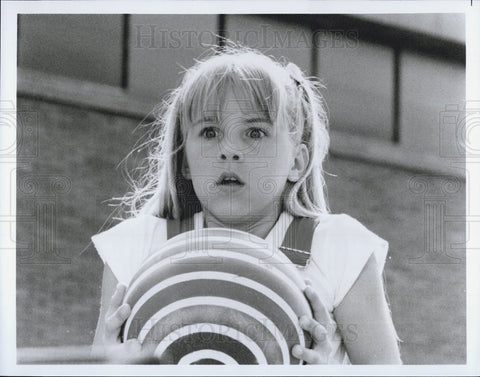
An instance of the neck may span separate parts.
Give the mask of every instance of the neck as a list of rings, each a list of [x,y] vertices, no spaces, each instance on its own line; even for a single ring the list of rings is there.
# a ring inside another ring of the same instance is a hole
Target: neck
[[[281,210],[273,216],[271,214],[265,218],[251,218],[245,221],[232,218],[220,218],[204,209],[205,220],[207,228],[212,228],[216,227],[221,228],[234,229],[247,232],[261,238],[265,239],[277,221],[280,215]]]

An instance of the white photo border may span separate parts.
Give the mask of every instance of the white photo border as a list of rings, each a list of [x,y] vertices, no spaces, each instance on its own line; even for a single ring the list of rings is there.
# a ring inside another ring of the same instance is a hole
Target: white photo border
[[[16,365],[16,294],[15,241],[9,235],[15,235],[15,218],[16,186],[15,177],[10,174],[12,167],[16,168],[16,158],[0,160],[0,185],[1,189],[0,218],[0,375],[146,375],[157,374],[180,375],[286,375],[476,375],[480,375],[480,280],[479,276],[480,250],[473,247],[480,244],[480,224],[472,221],[467,248],[467,363],[463,365],[348,366],[342,365],[305,366],[249,366],[232,368],[227,366],[192,366],[188,367],[145,365]],[[171,13],[179,14],[292,13],[369,13],[464,13],[466,17],[466,99],[480,101],[480,1],[283,1],[175,1],[1,1],[1,99],[12,101],[16,105],[17,15],[24,13],[59,13],[152,14]],[[480,180],[479,159],[467,158],[467,216],[480,217]],[[480,132],[476,131],[476,139],[469,142],[480,150]],[[5,130],[1,129],[0,137],[5,136]]]

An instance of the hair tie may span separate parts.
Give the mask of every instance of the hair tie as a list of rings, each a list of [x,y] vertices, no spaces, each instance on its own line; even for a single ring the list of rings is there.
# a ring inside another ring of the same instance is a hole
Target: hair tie
[[[298,86],[302,85],[304,81],[303,73],[297,65],[293,63],[288,63],[286,67],[287,73],[288,71],[290,75],[296,84]]]

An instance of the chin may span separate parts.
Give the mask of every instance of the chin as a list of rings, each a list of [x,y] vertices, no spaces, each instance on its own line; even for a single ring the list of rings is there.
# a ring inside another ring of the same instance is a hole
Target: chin
[[[211,213],[218,219],[223,222],[233,224],[243,224],[250,223],[258,221],[276,221],[279,214],[277,210],[268,208],[255,208],[255,210],[246,206],[232,206],[229,208],[223,208]],[[272,216],[268,216],[269,213]]]
[[[235,224],[236,223],[243,223],[247,222],[251,219],[251,215],[243,210],[230,209],[229,211],[222,211],[214,212],[213,214],[216,218],[222,222],[227,223]]]

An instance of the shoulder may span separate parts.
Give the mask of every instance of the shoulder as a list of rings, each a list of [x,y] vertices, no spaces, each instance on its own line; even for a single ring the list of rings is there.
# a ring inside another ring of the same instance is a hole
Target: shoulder
[[[312,242],[312,258],[316,265],[329,280],[331,284],[335,289],[335,306],[340,302],[358,277],[370,259],[375,260],[378,272],[382,273],[388,250],[388,243],[357,220],[347,214],[329,214],[321,217],[316,227]]]
[[[356,219],[346,214],[325,214],[317,218],[317,230],[328,230],[331,235],[336,235],[341,234],[347,230],[351,236],[358,236],[362,237],[366,234],[374,234],[366,228],[363,224]]]
[[[338,250],[340,249],[344,250],[348,248],[358,249],[359,247],[372,249],[379,248],[388,248],[388,242],[380,237],[354,218],[346,214],[327,214],[319,218],[314,233],[314,244],[317,245],[321,244],[324,247],[333,247]]]
[[[144,215],[124,220],[113,227],[92,237],[92,240],[99,255],[104,263],[108,264],[119,281],[127,285],[130,277],[134,273],[141,263],[151,252],[154,247],[165,242],[167,237],[166,232],[166,220],[161,218],[149,215]]]
[[[166,221],[167,220],[150,215],[144,215],[133,218],[126,219],[109,229],[93,236],[92,240],[97,248],[112,244],[119,245],[123,242],[127,242],[135,240],[142,239],[156,231],[166,227]]]

